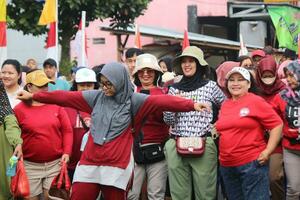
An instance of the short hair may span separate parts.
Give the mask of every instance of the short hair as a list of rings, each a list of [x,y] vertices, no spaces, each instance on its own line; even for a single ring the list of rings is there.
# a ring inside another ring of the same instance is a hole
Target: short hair
[[[55,67],[56,68],[57,68],[57,64],[55,60],[51,58],[49,58],[45,60],[43,64],[43,67],[47,66],[45,65],[50,65]]]
[[[266,55],[270,55],[274,54],[274,50],[272,46],[268,45],[264,47],[263,50],[264,51]]]
[[[133,57],[134,55],[138,56],[139,55],[144,54],[144,53],[141,49],[135,48],[130,48],[126,51],[125,56],[126,59],[129,58]]]

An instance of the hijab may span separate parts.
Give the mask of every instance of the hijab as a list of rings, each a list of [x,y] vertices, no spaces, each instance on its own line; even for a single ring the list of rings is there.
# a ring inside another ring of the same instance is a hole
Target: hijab
[[[239,62],[230,61],[226,61],[224,62],[220,65],[219,66],[216,70],[217,76],[217,82],[219,86],[223,89],[226,89],[226,78],[225,78],[227,73],[235,67],[238,67],[239,66]]]
[[[172,85],[173,88],[181,90],[185,92],[188,92],[193,91],[207,84],[208,82],[208,80],[204,79],[204,75],[202,70],[200,68],[205,66],[201,66],[195,58],[196,64],[196,71],[194,75],[189,77],[188,77],[183,74],[183,76],[181,80],[179,82]]]
[[[286,67],[286,71],[287,70],[293,73],[299,85],[296,89],[293,90],[293,89],[288,86],[287,88],[280,92],[281,97],[291,106],[298,106],[300,103],[300,60],[296,60],[292,62]]]
[[[277,65],[275,60],[272,55],[268,55],[261,59],[257,68],[257,72],[256,76],[257,85],[261,90],[261,92],[265,95],[272,95],[276,94],[282,90],[286,87],[285,85],[278,76],[277,69]],[[275,80],[272,85],[266,85],[262,80],[262,76],[264,72],[269,71],[275,76]]]
[[[9,114],[13,114],[13,111],[10,105],[8,97],[5,90],[3,82],[0,79],[0,124],[3,124],[6,116],[11,115]]]
[[[96,120],[96,122],[92,123],[91,130],[91,134],[93,137],[95,143],[100,145],[104,144],[102,136],[106,137],[108,135],[113,138],[118,136],[128,127],[131,121],[131,97],[133,94],[134,89],[129,77],[128,71],[126,69],[121,63],[114,62],[104,65],[104,66],[100,73],[104,76],[111,82],[114,87],[116,92],[114,96],[106,96],[102,91],[96,102],[92,112],[93,120]]]

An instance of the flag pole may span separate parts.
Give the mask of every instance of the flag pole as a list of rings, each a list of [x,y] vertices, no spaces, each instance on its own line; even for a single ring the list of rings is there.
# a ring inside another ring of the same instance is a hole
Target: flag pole
[[[85,38],[85,32],[86,16],[86,11],[82,11],[82,15],[81,20],[82,20],[81,27],[81,33],[82,31],[81,38],[81,55],[82,65],[85,66],[86,66],[85,53],[86,46],[85,41],[86,43]]]
[[[57,71],[59,71],[59,62],[58,64],[59,60],[59,56],[58,43],[58,0],[55,1],[56,3],[55,7],[56,11],[55,9],[56,14],[56,18],[55,31],[55,41],[56,57],[57,67]]]

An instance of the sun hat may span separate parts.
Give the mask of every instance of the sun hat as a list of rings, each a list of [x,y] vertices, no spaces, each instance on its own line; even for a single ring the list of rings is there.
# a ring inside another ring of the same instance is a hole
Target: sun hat
[[[29,72],[26,76],[26,84],[29,84],[30,83],[36,86],[40,87],[45,85],[49,83],[55,84],[55,82],[48,78],[44,72],[43,70],[35,70],[31,72]]]
[[[242,67],[234,67],[233,69],[229,71],[226,75],[226,80],[228,80],[232,74],[238,73],[243,76],[243,78],[247,80],[249,82],[251,82],[250,73],[248,70]]]
[[[96,79],[96,75],[94,71],[90,69],[86,68],[82,68],[78,69],[75,75],[75,81],[76,83],[91,82],[97,82]]]
[[[181,66],[181,60],[182,58],[187,56],[195,58],[199,63],[202,66],[207,66],[208,64],[205,60],[203,51],[199,48],[195,46],[189,46],[185,48],[180,56],[176,57],[173,62],[173,66],[175,73],[179,75],[183,75],[183,72]]]
[[[161,73],[163,73],[158,63],[158,61],[156,57],[154,55],[146,53],[147,54],[142,54],[138,56],[137,56],[136,60],[136,64],[134,69],[133,71],[133,75],[134,75],[140,70],[144,68],[148,68],[152,69]]]

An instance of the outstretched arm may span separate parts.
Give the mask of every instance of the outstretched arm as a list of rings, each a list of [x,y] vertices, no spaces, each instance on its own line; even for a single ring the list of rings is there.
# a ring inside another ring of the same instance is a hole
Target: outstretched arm
[[[23,101],[28,101],[33,99],[34,100],[43,103],[52,104],[56,104],[60,106],[67,107],[71,107],[78,110],[89,113],[91,113],[92,109],[88,104],[83,97],[82,92],[76,91],[60,91],[44,92],[40,92],[33,94],[30,93],[26,91],[22,91],[18,94],[17,98]]]
[[[145,114],[148,113],[159,111],[183,112],[196,111],[210,111],[210,106],[206,104],[200,103],[194,103],[193,100],[187,99],[181,97],[169,95],[150,95],[145,102],[143,106]]]

